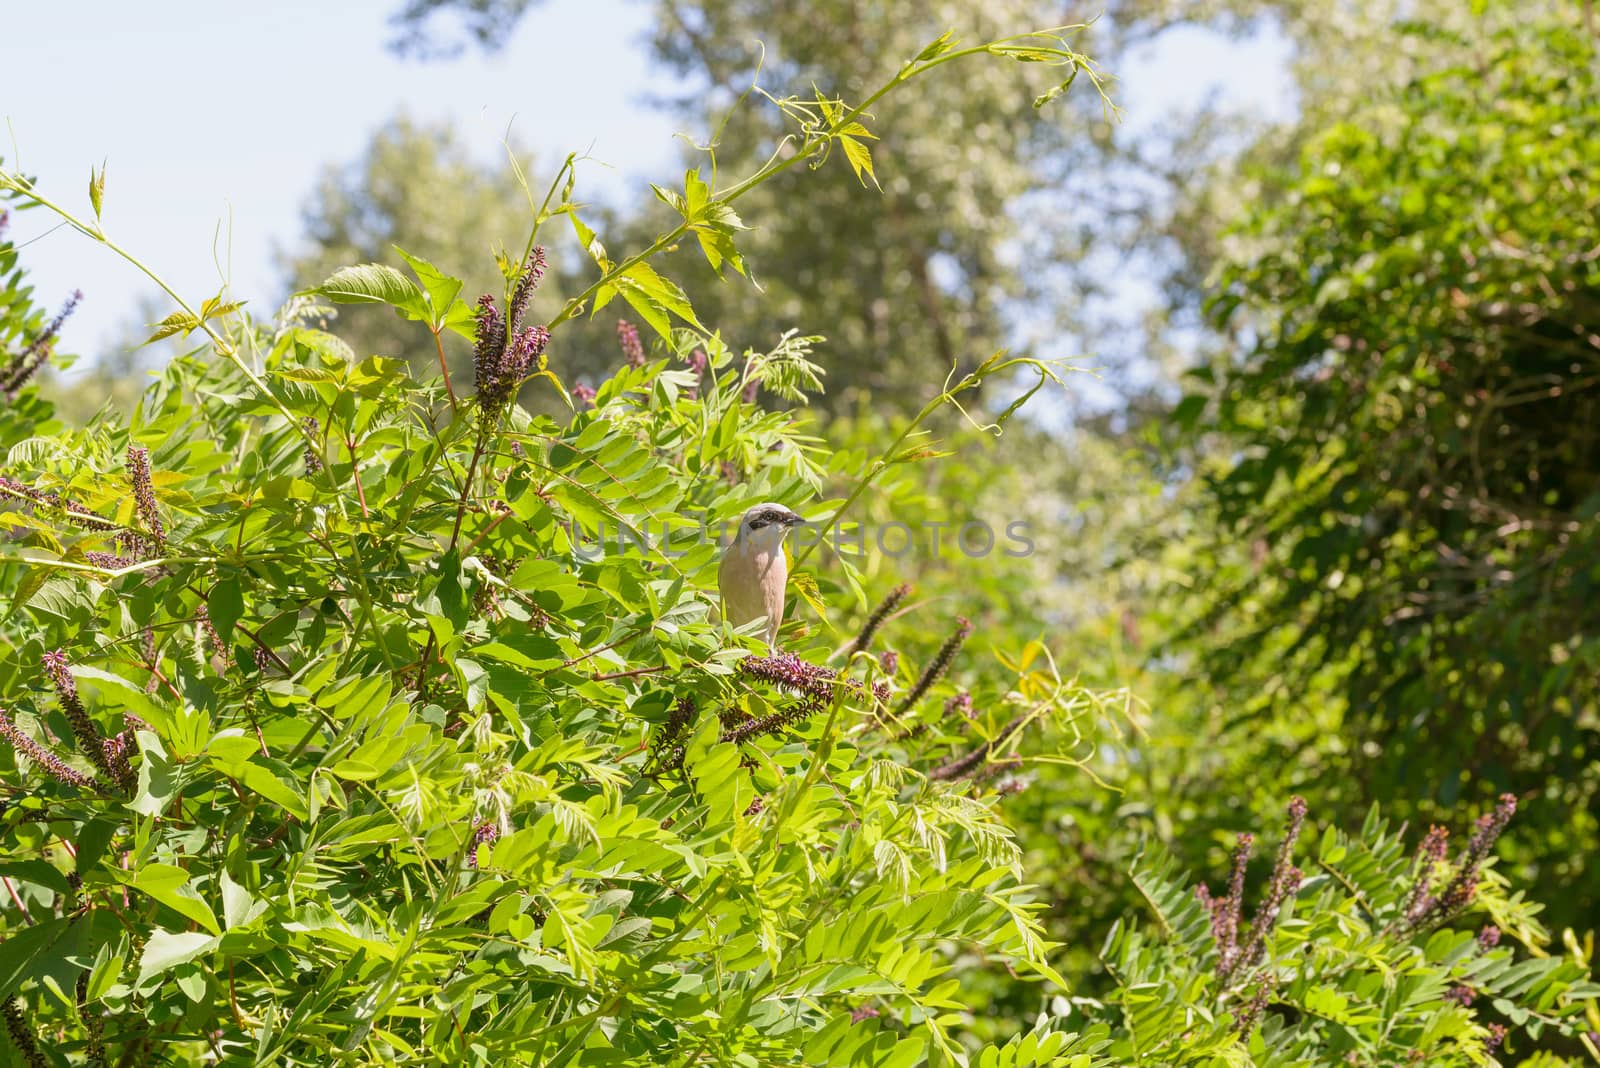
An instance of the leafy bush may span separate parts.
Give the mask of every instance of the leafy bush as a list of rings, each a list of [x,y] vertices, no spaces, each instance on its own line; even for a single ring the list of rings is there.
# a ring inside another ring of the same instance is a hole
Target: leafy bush
[[[626,361],[568,423],[530,416],[512,402],[530,379],[563,389],[544,352],[552,330],[534,322],[544,255],[536,246],[505,268],[506,294],[467,306],[454,279],[410,256],[411,275],[374,263],[337,272],[316,298],[389,305],[437,336],[453,328],[474,338],[476,390],[412,381],[401,363],[358,355],[306,322],[318,309],[303,299],[266,324],[219,300],[178,307],[156,334],[206,337],[206,348],[171,363],[124,427],[109,419],[12,449],[6,521],[26,547],[13,550],[3,730],[15,769],[6,815],[7,963],[0,985],[14,1042],[97,1063],[253,1058],[275,1064],[392,1061],[584,1063],[814,1056],[820,1048],[894,1064],[955,1055],[959,1002],[946,945],[972,945],[1026,973],[1053,976],[1008,831],[974,777],[1015,750],[1030,722],[1080,718],[1082,705],[1044,661],[996,674],[957,751],[903,728],[922,703],[944,707],[935,669],[910,685],[883,680],[867,648],[829,668],[821,631],[791,653],[750,656],[752,641],[710,621],[702,586],[719,549],[704,529],[765,498],[842,511],[817,495],[865,488],[875,468],[835,465],[795,416],[764,411],[747,398],[761,389],[798,401],[819,375],[798,338],[740,357],[701,327],[682,292],[648,266],[649,256],[694,232],[714,266],[738,265],[732,200],[762,176],[715,194],[692,172],[674,203],[683,222],[648,251],[613,263],[557,184],[537,223],[567,215],[602,272],[583,299],[623,297],[660,337],[653,353],[629,335]],[[842,144],[854,167],[869,168],[858,107],[794,101],[804,142],[774,173]],[[1050,39],[958,49],[937,41],[897,81],[974,52],[1081,65]],[[1026,368],[1053,378],[1045,365],[998,356],[952,389]],[[32,401],[4,413],[8,439],[38,413]],[[53,207],[19,175],[5,175],[12,192]],[[800,576],[810,602],[842,593]],[[102,241],[95,190],[95,219],[72,222]],[[584,306],[573,302],[550,318],[554,329]]]
[[[1247,1063],[1261,1065],[1391,1064],[1482,1065],[1501,1053],[1510,1028],[1523,1028],[1535,1042],[1548,1030],[1573,1037],[1586,1027],[1583,1002],[1600,993],[1578,960],[1539,955],[1519,962],[1503,940],[1508,935],[1538,951],[1549,937],[1535,918],[1539,908],[1512,894],[1485,861],[1517,805],[1509,795],[1479,820],[1467,842],[1451,857],[1448,831],[1436,825],[1411,854],[1374,808],[1356,837],[1325,827],[1306,873],[1295,865],[1295,847],[1308,814],[1304,800],[1291,801],[1282,839],[1253,913],[1246,911],[1246,872],[1254,837],[1240,835],[1226,888],[1214,896],[1203,883],[1190,889],[1171,861],[1153,852],[1134,874],[1134,881],[1159,920],[1155,938],[1134,927],[1116,927],[1107,939],[1104,956],[1118,986],[1104,1006],[1090,1005],[1087,1016],[1111,1016],[1119,1028],[1112,1055],[1165,1064]],[[1475,930],[1464,915],[1469,906],[1489,921]]]
[[[763,391],[799,405],[821,380],[806,339],[786,334],[767,352],[734,353],[649,261],[692,233],[713,267],[740,266],[733,201],[768,177],[837,148],[858,171],[870,170],[862,108],[822,99],[780,102],[799,127],[796,143],[749,179],[715,191],[691,171],[681,192],[660,191],[681,220],[644,251],[613,261],[571,202],[570,161],[550,188],[522,254],[503,261],[504,293],[465,304],[459,282],[422,259],[348,267],[265,323],[221,299],[179,304],[156,334],[203,337],[204,347],[169,364],[125,425],[110,416],[64,431],[31,393],[0,411],[10,588],[0,672],[6,777],[0,991],[9,1043],[26,1065],[139,1063],[936,1064],[1111,1066],[1169,1049],[1242,1062],[1280,1033],[1162,1016],[1153,1035],[1136,1008],[1146,977],[1199,994],[1192,906],[1172,959],[1116,939],[1120,965],[1138,977],[1104,1015],[1070,1005],[1010,1030],[975,1026],[962,974],[982,963],[1064,991],[1002,804],[1020,755],[1096,739],[1103,702],[1059,673],[1044,644],[992,635],[894,591],[870,608],[895,577],[797,551],[794,589],[814,617],[789,624],[778,652],[712,619],[706,591],[719,549],[706,530],[761,500],[785,500],[833,527],[892,469],[937,456],[921,425],[983,380],[1056,379],[1050,365],[998,354],[957,380],[877,453],[827,449],[801,409],[772,413],[751,401]],[[359,354],[315,327],[321,300],[388,305],[436,339],[454,329],[474,342],[474,384],[415,380],[400,362]],[[517,405],[523,388],[569,394],[560,377],[561,325],[620,296],[655,333],[648,345],[625,323],[618,370],[560,421]],[[565,216],[600,271],[585,293],[543,319],[541,225]],[[1082,68],[1055,37],[958,48],[941,39],[906,66],[889,88],[953,59],[984,53]],[[1530,1013],[1564,1023],[1579,966],[1541,968]],[[91,187],[92,219],[66,213],[20,176],[0,171],[1,186],[115,248],[98,223],[103,181]],[[1281,982],[1336,990],[1345,966],[1330,953]],[[1417,1013],[1385,1001],[1377,1014],[1333,1022],[1385,1034]],[[1301,929],[1281,877],[1271,950]],[[1318,929],[1355,930],[1332,898],[1316,898]],[[10,335],[38,331],[37,311],[8,309]],[[1176,907],[1159,874],[1140,877],[1168,917]],[[1446,1017],[1482,1049],[1473,1016],[1435,1006]],[[837,629],[829,609],[865,615],[860,630]]]

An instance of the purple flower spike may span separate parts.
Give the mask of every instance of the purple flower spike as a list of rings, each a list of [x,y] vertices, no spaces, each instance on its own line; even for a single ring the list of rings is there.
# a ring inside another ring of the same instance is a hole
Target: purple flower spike
[[[620,347],[629,365],[635,367],[641,367],[646,364],[647,358],[636,327],[631,323],[625,320],[619,320],[616,330]]]
[[[82,299],[82,291],[75,291],[56,315],[39,334],[32,338],[27,345],[0,370],[0,392],[4,392],[8,399],[14,399],[17,393],[48,360],[53,350],[55,340],[62,326]]]
[[[522,326],[522,319],[533,293],[545,271],[544,249],[536,248],[515,287],[508,317],[502,317],[492,296],[486,294],[479,298],[476,315],[476,339],[474,351],[475,383],[479,407],[486,415],[496,416],[510,404],[524,379],[545,368],[544,353],[550,337],[548,329],[542,325]]]
[[[127,452],[126,464],[139,516],[154,549],[158,552],[164,548],[166,533],[158,512],[147,447],[129,444]]]
[[[0,711],[0,739],[4,739],[17,752],[26,756],[37,766],[62,783],[84,789],[104,791],[100,783],[68,766],[56,755],[23,733],[7,713]]]

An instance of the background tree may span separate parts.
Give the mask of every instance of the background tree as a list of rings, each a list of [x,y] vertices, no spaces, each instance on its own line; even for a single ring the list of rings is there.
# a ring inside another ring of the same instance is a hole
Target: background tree
[[[351,163],[331,166],[304,208],[305,233],[298,245],[280,251],[280,265],[290,292],[318,285],[340,267],[368,262],[401,263],[395,247],[432,261],[462,264],[466,296],[499,291],[502,284],[494,258],[520,228],[530,208],[508,159],[485,160],[475,155],[450,127],[422,124],[400,116],[375,132],[360,156]],[[401,358],[414,367],[439,366],[433,338],[404,321],[390,308],[374,305],[343,305],[336,310],[341,334],[359,351]],[[467,373],[468,341],[448,332],[443,335],[447,359],[456,375]]]
[[[458,55],[469,43],[491,52],[513,28],[520,17],[532,4],[533,0],[406,0],[405,5],[390,20],[397,33],[389,45],[398,53],[423,58],[440,58]],[[440,23],[450,21],[452,15],[465,39],[458,38],[441,29]]]
[[[1255,547],[1246,554],[1218,545],[1202,586],[1204,607],[1183,646],[1202,661],[1240,725],[1293,720],[1308,692],[1324,690],[1335,703],[1339,744],[1309,736],[1292,758],[1323,763],[1353,784],[1347,803],[1393,799],[1419,819],[1437,819],[1461,797],[1478,800],[1509,789],[1526,799],[1536,838],[1523,838],[1521,858],[1562,891],[1553,908],[1557,923],[1592,917],[1600,896],[1595,814],[1600,787],[1595,512],[1600,506],[1600,343],[1592,328],[1600,308],[1597,90],[1592,43],[1571,25],[1542,23],[1471,41],[1426,32],[1423,45],[1447,59],[1309,138],[1295,164],[1271,181],[1278,190],[1231,239],[1235,251],[1212,304],[1217,325],[1251,341],[1198,376],[1203,389],[1181,408],[1206,450],[1196,453],[1226,541]]]

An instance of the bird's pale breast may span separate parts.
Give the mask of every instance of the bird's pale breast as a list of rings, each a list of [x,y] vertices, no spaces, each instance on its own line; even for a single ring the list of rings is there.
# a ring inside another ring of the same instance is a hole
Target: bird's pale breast
[[[719,586],[728,620],[738,627],[764,615],[768,619],[768,644],[774,640],[782,620],[787,572],[787,561],[780,546],[775,552],[753,550],[735,544],[724,556],[719,567]]]

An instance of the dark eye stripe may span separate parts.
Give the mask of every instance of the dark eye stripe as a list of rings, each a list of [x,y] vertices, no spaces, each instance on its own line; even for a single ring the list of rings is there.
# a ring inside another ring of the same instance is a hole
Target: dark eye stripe
[[[785,522],[788,518],[787,513],[777,510],[771,510],[759,513],[751,518],[748,523],[750,530],[759,529],[772,524]]]

